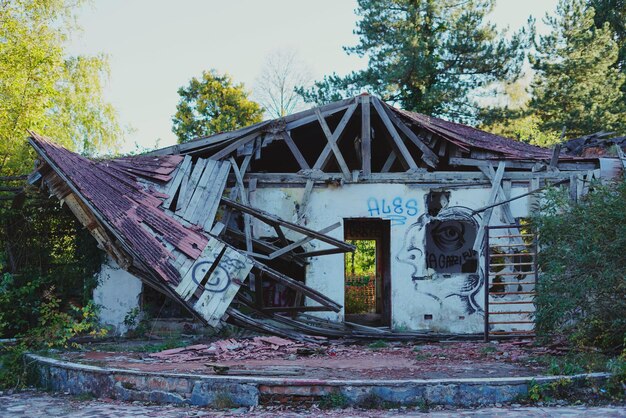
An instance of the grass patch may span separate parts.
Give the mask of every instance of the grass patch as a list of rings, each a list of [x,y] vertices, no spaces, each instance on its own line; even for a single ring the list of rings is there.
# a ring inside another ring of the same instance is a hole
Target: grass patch
[[[489,345],[482,347],[480,350],[481,354],[485,355],[494,353],[498,350],[497,349],[495,346],[491,345]]]
[[[373,350],[377,350],[381,349],[386,348],[388,347],[388,343],[383,340],[376,340],[368,345],[368,348]]]
[[[429,359],[432,358],[432,354],[430,353],[417,353],[415,356],[415,360],[418,361],[424,361]]]
[[[223,392],[218,392],[215,396],[212,406],[218,409],[231,409],[236,407],[236,406],[231,397],[229,393]]]
[[[320,408],[325,409],[342,409],[348,407],[349,401],[347,397],[341,393],[332,393],[322,397],[319,404]]]

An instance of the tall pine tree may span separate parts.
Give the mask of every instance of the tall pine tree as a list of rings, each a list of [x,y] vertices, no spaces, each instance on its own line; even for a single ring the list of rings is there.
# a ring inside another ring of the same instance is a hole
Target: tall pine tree
[[[614,39],[608,23],[599,28],[594,26],[594,8],[588,6],[584,0],[559,0],[556,16],[546,16],[546,22],[552,29],[551,34],[541,37],[536,47],[536,51],[531,57],[531,64],[536,73],[532,83],[533,97],[528,106],[528,111],[540,119],[540,128],[545,131],[558,130],[565,126],[569,137],[582,135],[604,130],[625,132],[626,118],[622,88],[624,76],[616,66],[619,49]]]
[[[307,90],[299,89],[305,100],[321,104],[365,91],[378,95],[387,101],[395,102],[405,109],[460,120],[466,120],[473,117],[475,111],[470,94],[496,80],[514,79],[519,73],[524,56],[525,33],[521,32],[513,35],[508,41],[486,18],[493,8],[495,0],[469,0],[460,2],[456,0],[358,0],[357,14],[361,17],[355,32],[361,38],[357,46],[344,48],[348,53],[369,58],[368,68],[342,77],[335,74],[326,77]]]

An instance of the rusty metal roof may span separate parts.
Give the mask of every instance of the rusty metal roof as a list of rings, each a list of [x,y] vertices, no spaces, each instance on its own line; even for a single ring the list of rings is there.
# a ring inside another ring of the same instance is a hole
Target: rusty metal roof
[[[170,262],[173,254],[155,237],[158,236],[183,253],[194,259],[198,257],[209,240],[193,228],[185,226],[158,208],[167,196],[154,187],[144,184],[140,179],[148,180],[156,185],[165,183],[171,179],[171,174],[184,157],[176,155],[160,156],[139,156],[100,161],[93,161],[65,149],[42,136],[31,131],[31,143],[42,157],[62,176],[68,185],[96,210],[103,220],[119,233],[136,254],[167,281],[177,283],[180,275]]]
[[[506,158],[543,159],[551,157],[552,151],[548,149],[535,146],[519,141],[493,134],[476,128],[434,117],[424,115],[419,113],[406,111],[394,108],[390,108],[403,117],[433,133],[438,134],[466,151],[476,148],[502,154]]]

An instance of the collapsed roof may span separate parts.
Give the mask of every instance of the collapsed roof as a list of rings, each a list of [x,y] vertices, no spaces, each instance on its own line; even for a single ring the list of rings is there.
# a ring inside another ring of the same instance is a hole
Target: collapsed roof
[[[300,333],[337,336],[368,334],[369,330],[357,326],[345,327],[323,323],[306,312],[340,311],[341,305],[306,285],[303,277],[293,278],[277,262],[304,267],[310,257],[353,251],[354,247],[325,234],[339,227],[340,222],[318,231],[307,228],[303,212],[315,182],[336,179],[343,182],[376,181],[380,176],[399,175],[401,179],[417,178],[421,173],[473,169],[490,179],[491,160],[505,161],[517,170],[568,169],[596,169],[598,160],[574,157],[494,135],[467,126],[396,109],[369,95],[362,95],[274,120],[165,148],[144,155],[97,161],[88,159],[62,148],[39,134],[31,132],[30,142],[40,158],[36,172],[31,175],[31,183],[41,185],[66,204],[118,264],[151,286],[175,299],[206,324],[217,327],[224,321],[291,338],[306,338]],[[247,195],[256,185],[251,173],[268,174],[275,182],[287,178],[289,173],[298,173],[306,182],[303,201],[299,203],[298,219],[287,221],[250,206]],[[279,283],[294,292],[290,306],[269,306],[263,297],[263,284],[269,281]],[[251,232],[252,218],[267,225],[275,231],[276,239],[262,241]]]

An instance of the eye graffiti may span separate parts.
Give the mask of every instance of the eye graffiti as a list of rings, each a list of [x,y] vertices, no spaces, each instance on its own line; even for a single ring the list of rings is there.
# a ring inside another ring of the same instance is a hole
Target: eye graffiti
[[[465,220],[432,220],[426,227],[426,253],[427,267],[435,270],[441,273],[476,273],[478,265],[477,254],[472,248],[477,235],[477,228],[472,222]]]
[[[367,209],[370,216],[375,216],[390,220],[392,226],[404,225],[408,218],[416,216],[418,213],[418,206],[417,199],[411,198],[406,200],[402,197],[397,196],[389,201],[384,198],[380,199],[371,197],[367,200]]]
[[[432,239],[434,243],[441,251],[448,252],[456,251],[463,247],[465,243],[464,235],[465,231],[465,225],[461,222],[448,221],[444,222],[437,222],[431,229]]]

